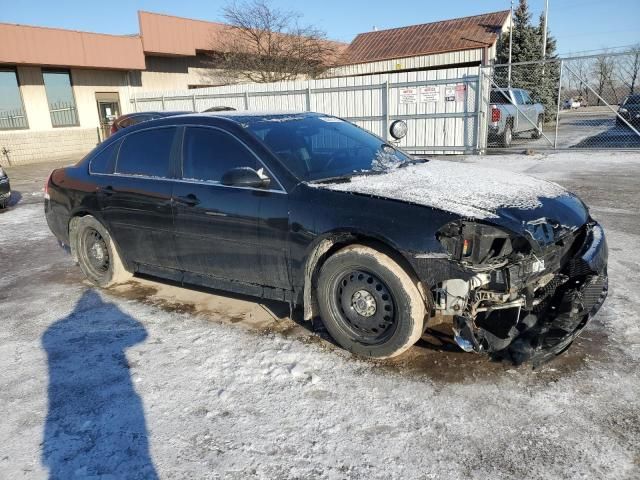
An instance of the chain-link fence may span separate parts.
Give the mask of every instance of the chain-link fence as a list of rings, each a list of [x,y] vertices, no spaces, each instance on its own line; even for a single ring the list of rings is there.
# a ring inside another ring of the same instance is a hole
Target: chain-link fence
[[[485,98],[484,113],[487,119],[487,149],[512,147],[537,149],[548,148],[640,149],[640,50],[623,53],[550,60],[543,62],[527,62],[484,67],[482,77]]]

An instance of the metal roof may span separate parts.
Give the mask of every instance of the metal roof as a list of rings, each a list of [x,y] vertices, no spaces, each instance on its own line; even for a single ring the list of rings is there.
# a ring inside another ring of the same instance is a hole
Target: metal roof
[[[358,35],[345,51],[341,64],[365,63],[369,62],[471,49],[483,48],[494,44],[509,18],[510,10],[496,12],[467,17],[411,26],[364,33]]]

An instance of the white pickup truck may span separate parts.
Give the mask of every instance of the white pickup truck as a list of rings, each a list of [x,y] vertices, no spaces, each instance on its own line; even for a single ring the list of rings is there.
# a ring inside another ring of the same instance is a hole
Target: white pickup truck
[[[544,108],[542,104],[533,102],[528,91],[516,88],[506,89],[491,89],[490,96],[489,141],[498,143],[501,147],[510,147],[514,135],[529,132],[537,139],[541,137],[544,117]]]

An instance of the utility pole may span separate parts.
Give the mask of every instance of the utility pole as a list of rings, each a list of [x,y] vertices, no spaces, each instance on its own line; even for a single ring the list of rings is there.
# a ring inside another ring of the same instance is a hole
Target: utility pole
[[[548,22],[548,12],[549,0],[545,0],[544,17],[543,39],[542,48],[542,58],[543,62],[547,61],[546,60],[547,36]],[[545,72],[546,63],[543,63],[542,66],[542,75],[544,78]]]
[[[544,17],[543,39],[542,50],[542,61],[546,60],[547,35],[548,23],[548,14],[549,0],[545,0]]]
[[[511,0],[510,19],[509,42],[508,75],[508,88],[511,88],[511,81],[512,65],[511,67],[512,59],[512,49],[513,27],[513,0]]]

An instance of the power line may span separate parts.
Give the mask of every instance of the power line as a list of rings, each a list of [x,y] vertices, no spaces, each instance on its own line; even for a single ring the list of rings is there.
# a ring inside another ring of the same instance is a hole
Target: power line
[[[557,56],[572,55],[584,53],[590,53],[595,52],[600,53],[607,53],[607,51],[629,48],[637,47],[639,44],[630,44],[628,45],[617,46],[611,47],[605,47],[596,49],[577,51],[567,51],[562,53],[558,53]]]

